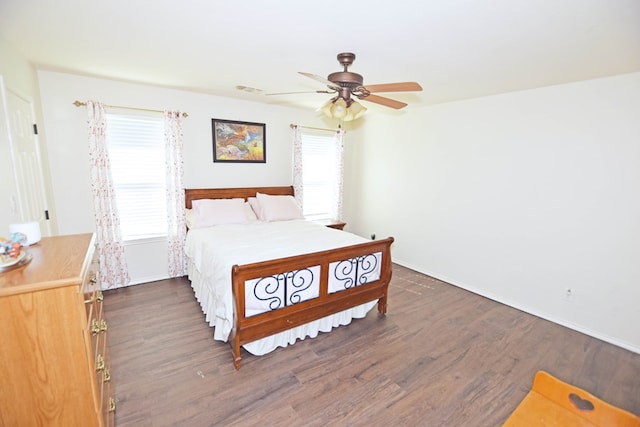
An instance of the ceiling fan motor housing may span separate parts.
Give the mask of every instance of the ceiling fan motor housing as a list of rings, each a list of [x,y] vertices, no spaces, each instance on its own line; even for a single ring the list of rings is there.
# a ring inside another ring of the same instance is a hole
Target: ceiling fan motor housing
[[[363,85],[363,76],[359,74],[346,71],[341,72],[336,72],[329,74],[328,79],[330,81],[344,87],[354,88]]]
[[[341,86],[342,87],[355,88],[363,85],[363,76],[359,74],[348,71],[348,67],[353,63],[356,57],[354,53],[345,52],[337,55],[338,62],[344,67],[343,71],[329,74],[327,79],[332,82]]]

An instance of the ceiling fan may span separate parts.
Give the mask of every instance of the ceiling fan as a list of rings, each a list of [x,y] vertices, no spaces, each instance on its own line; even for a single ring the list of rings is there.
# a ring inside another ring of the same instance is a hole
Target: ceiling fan
[[[422,91],[422,87],[417,82],[404,82],[368,85],[365,86],[363,76],[347,70],[353,63],[356,57],[354,53],[338,53],[337,58],[338,62],[344,67],[342,71],[332,73],[326,78],[313,74],[304,72],[298,73],[325,84],[328,89],[309,92],[272,93],[267,95],[280,95],[298,93],[320,93],[337,94],[320,109],[328,115],[346,120],[353,120],[367,109],[354,102],[353,97],[395,109],[404,108],[407,104],[390,98],[374,95],[374,93],[387,92],[399,92]],[[349,116],[347,110],[351,108],[355,111]],[[341,114],[344,108],[345,114]]]

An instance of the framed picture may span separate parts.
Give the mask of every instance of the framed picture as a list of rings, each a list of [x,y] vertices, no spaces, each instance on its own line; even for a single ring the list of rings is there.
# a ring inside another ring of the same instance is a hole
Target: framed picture
[[[213,162],[259,163],[266,163],[266,127],[264,123],[256,123],[228,120],[216,119],[212,119],[213,151]]]

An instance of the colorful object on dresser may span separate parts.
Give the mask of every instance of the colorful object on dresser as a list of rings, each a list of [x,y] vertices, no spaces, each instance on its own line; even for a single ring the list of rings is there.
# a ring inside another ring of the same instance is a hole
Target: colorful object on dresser
[[[24,246],[29,246],[38,243],[41,239],[41,233],[40,226],[39,222],[35,221],[29,221],[27,222],[13,223],[9,225],[9,233],[12,234],[16,233],[20,233],[25,235],[25,241],[21,243]]]
[[[27,236],[22,233],[17,232],[12,234],[10,240],[0,236],[0,265],[10,263],[19,257],[21,253],[21,248],[27,240]]]
[[[578,426],[591,427],[640,427],[640,417],[610,404],[579,388],[563,382],[543,371],[538,371],[535,376],[532,389],[504,423],[502,427],[528,427],[535,426],[558,427]]]

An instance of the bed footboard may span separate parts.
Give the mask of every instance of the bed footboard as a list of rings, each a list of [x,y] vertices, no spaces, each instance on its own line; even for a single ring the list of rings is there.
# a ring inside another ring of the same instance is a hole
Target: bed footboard
[[[378,312],[385,315],[387,308],[387,294],[392,272],[390,248],[394,238],[390,238],[336,249],[232,267],[232,282],[235,313],[234,327],[229,338],[236,369],[241,367],[240,347],[245,344],[304,324],[368,302],[378,300]],[[257,300],[264,305],[262,312],[250,306]]]

